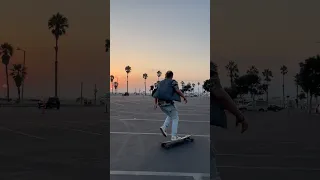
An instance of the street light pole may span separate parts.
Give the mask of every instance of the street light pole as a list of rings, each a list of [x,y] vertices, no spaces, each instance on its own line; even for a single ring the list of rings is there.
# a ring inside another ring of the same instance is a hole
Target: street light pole
[[[25,69],[26,61],[26,51],[18,47],[17,50],[23,51],[23,59],[24,57],[23,62],[23,69]],[[22,86],[21,89],[21,101],[23,101],[24,97],[24,86],[25,82],[23,81],[25,81],[25,77],[23,77],[22,85],[20,86]]]

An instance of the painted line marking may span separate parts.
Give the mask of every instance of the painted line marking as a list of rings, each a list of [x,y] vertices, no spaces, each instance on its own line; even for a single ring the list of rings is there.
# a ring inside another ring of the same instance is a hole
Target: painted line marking
[[[87,131],[79,129],[68,128],[55,126],[51,125],[44,125],[41,127],[53,128],[63,130],[67,130],[79,132],[88,134],[101,136],[104,134],[88,131]],[[36,123],[30,122],[24,122],[27,123],[34,124]]]
[[[202,114],[198,113],[182,114],[179,113],[179,116],[197,116],[206,115],[210,115],[208,113],[204,113]],[[135,112],[122,111],[116,110],[111,110],[111,111],[119,113],[135,114],[144,115],[144,114],[143,112],[139,113]],[[163,113],[148,113],[148,115],[166,115]]]
[[[293,155],[287,156],[289,155],[282,155],[266,154],[224,154],[226,153],[222,154],[216,153],[216,156],[224,156],[241,157],[245,157],[262,158],[267,158],[274,157],[278,158],[293,159],[295,158],[300,159],[298,158],[303,159],[319,159],[320,157],[320,156],[316,157],[318,156],[307,156]]]
[[[110,134],[114,134],[129,135],[158,135],[163,136],[162,133],[149,133],[133,132],[111,132],[110,130]],[[191,134],[191,135],[192,136],[195,137],[199,137],[210,138],[210,135],[201,135]],[[188,134],[178,134],[182,136],[190,135]]]
[[[113,102],[110,103],[120,106],[124,106],[124,105],[119,103]]]
[[[147,121],[160,122],[164,122],[164,120],[147,119],[137,119],[133,118],[135,119],[118,119],[116,120],[127,121]],[[201,121],[187,120],[179,120],[179,122],[183,122],[196,123],[210,123],[210,121]]]
[[[249,167],[251,166],[217,166],[217,168],[227,168],[244,169],[251,169],[268,170],[282,170],[299,171],[320,171],[320,168],[312,168],[296,167],[273,167],[253,166]]]
[[[200,180],[202,176],[203,177],[210,177],[210,173],[193,173],[175,172],[162,172],[144,171],[115,171],[111,170],[110,173],[110,175],[123,175],[140,176],[163,176],[180,177],[193,177],[194,179],[195,180]]]
[[[1,126],[0,129],[6,130],[16,134],[18,134],[32,138],[44,140],[46,139],[44,138],[32,135],[18,131],[14,130],[4,127]]]

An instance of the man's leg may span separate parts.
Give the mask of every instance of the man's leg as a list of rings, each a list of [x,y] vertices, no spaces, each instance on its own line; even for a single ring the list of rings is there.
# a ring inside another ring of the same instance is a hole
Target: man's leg
[[[218,170],[217,171],[216,159],[215,152],[216,154],[214,147],[214,141],[211,139],[213,136],[214,127],[211,124],[210,126],[210,180],[221,180],[221,178],[220,178]]]
[[[168,127],[171,120],[170,113],[170,107],[168,106],[159,106],[160,108],[167,116],[163,124],[160,128],[160,130],[165,137],[167,137],[167,133],[166,130],[167,132],[167,127]]]
[[[172,122],[172,137],[176,137],[177,135],[178,127],[178,123],[179,119],[178,112],[174,105],[170,105],[170,109],[171,109],[170,115]]]
[[[165,130],[167,129],[171,121],[170,115],[169,117],[168,114],[162,126]]]

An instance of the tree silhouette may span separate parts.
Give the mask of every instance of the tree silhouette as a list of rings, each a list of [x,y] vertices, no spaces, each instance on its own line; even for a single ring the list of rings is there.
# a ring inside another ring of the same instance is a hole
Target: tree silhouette
[[[58,41],[60,37],[66,33],[66,29],[70,26],[69,25],[68,19],[61,14],[59,13],[58,13],[54,15],[48,20],[48,27],[51,31],[55,38],[55,48],[54,46],[55,52],[55,95],[57,98],[58,80],[58,74],[57,76],[58,70]]]
[[[144,83],[145,85],[145,96],[146,94],[146,80],[148,77],[147,73],[145,73],[144,72],[143,77],[145,81]]]
[[[269,98],[268,100],[268,91],[271,80],[271,79],[273,76],[272,71],[268,69],[266,69],[262,72],[263,78],[264,76],[265,86],[264,84],[263,89],[266,93],[266,97],[268,103]]]
[[[112,75],[110,75],[110,79],[112,87],[112,95],[113,93],[114,83],[113,85],[114,76]]]
[[[296,86],[296,97],[298,100],[299,96],[299,83],[300,85],[299,80],[300,82],[299,77],[299,73],[297,73],[294,77],[294,82]]]
[[[151,93],[154,89],[154,85],[151,85],[150,88],[149,92],[150,91]]]
[[[313,96],[315,96],[319,94],[320,90],[320,57],[318,56],[314,57],[311,57],[300,63],[299,81],[298,81],[300,86],[304,91],[309,93],[309,113],[311,113],[312,105],[312,100]]]
[[[160,77],[161,77],[162,73],[161,71],[157,71],[157,75],[158,79],[158,82]]]
[[[194,94],[194,91],[195,83],[192,83],[192,91]]]
[[[228,72],[228,76],[230,77],[230,86],[233,86],[234,84],[234,80],[239,77],[238,72],[239,74],[239,70],[237,65],[234,61],[230,61],[225,67]]]
[[[2,45],[1,43],[0,49],[0,53],[2,60],[2,62],[5,66],[6,79],[7,93],[7,100],[9,103],[10,99],[9,82],[8,75],[9,77],[8,72],[8,67],[9,63],[14,51],[13,52],[13,48],[11,44],[7,43],[3,43]]]
[[[127,74],[127,93],[129,93],[128,90],[128,75],[131,71],[131,67],[130,66],[126,66],[125,69],[125,70]]]
[[[198,95],[200,95],[200,89],[199,91],[200,83],[200,82],[197,83],[198,87]]]
[[[20,94],[21,94],[20,88],[22,84],[22,83],[24,80],[27,73],[26,72],[26,68],[21,65],[23,64],[13,64],[13,68],[11,70],[10,76],[12,76],[18,91],[18,100],[20,103],[20,98],[21,98]]]
[[[247,69],[247,74],[251,74],[258,75],[259,74],[259,70],[254,66],[250,66],[248,70]]]
[[[284,83],[285,79],[284,81],[285,76],[288,72],[288,70],[286,66],[284,65],[283,64],[280,68],[280,69],[283,79],[282,89],[283,93],[282,91],[283,97],[283,106],[285,106],[285,87],[284,89],[285,85],[284,86],[285,81]]]
[[[185,82],[183,81],[181,81],[181,88],[183,89],[185,85]]]
[[[116,92],[117,92],[118,84],[119,86],[118,82],[114,82],[114,87]]]

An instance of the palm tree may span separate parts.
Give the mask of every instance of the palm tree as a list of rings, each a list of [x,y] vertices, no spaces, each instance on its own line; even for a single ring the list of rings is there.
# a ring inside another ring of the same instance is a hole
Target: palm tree
[[[108,52],[110,48],[110,41],[111,40],[107,39],[105,41],[105,52]]]
[[[126,66],[125,69],[125,70],[127,74],[127,94],[128,92],[128,75],[131,71],[131,67],[130,66]]]
[[[20,88],[21,86],[26,74],[26,70],[25,67],[22,66],[22,64],[13,64],[13,68],[11,70],[10,76],[12,76],[16,85],[18,92],[18,100],[20,103],[20,91],[21,93]]]
[[[146,80],[148,77],[147,73],[145,73],[144,72],[143,77],[145,80],[144,85],[145,83],[145,96],[146,94]]]
[[[247,74],[251,74],[258,75],[259,74],[259,70],[254,66],[250,66],[249,69],[248,71],[247,69]]]
[[[296,87],[296,99],[298,99],[299,93],[299,73],[296,73],[295,77],[294,75],[294,80]]]
[[[230,61],[225,67],[228,72],[228,76],[230,77],[230,85],[233,86],[235,78],[239,77],[238,76],[239,70],[237,65],[234,61]]]
[[[198,87],[198,95],[200,95],[199,86],[200,88],[200,82],[197,83]]]
[[[281,73],[283,77],[283,82],[282,87],[283,93],[282,91],[283,95],[283,107],[285,104],[285,97],[284,82],[284,78],[285,76],[288,72],[287,67],[284,65],[280,67]]]
[[[192,83],[192,88],[193,86],[192,90],[194,94],[194,91],[195,83]]]
[[[185,82],[183,81],[181,81],[182,90],[184,88]]]
[[[54,15],[48,20],[48,27],[51,31],[55,38],[55,77],[55,95],[57,98],[58,74],[57,76],[58,70],[58,41],[60,37],[66,33],[66,30],[69,26],[68,19],[61,14],[59,13],[58,13]]]
[[[110,75],[110,79],[112,87],[112,95],[113,93],[113,86],[114,88],[113,84],[114,76],[112,75]]]
[[[114,82],[114,87],[117,94],[117,89],[119,84],[117,83],[119,82]]]
[[[7,100],[9,103],[10,99],[10,94],[9,87],[8,70],[8,65],[13,54],[13,50],[14,52],[12,45],[8,43],[3,43],[5,44],[1,44],[0,49],[0,53],[2,60],[2,62],[5,66],[6,79],[7,93]]]
[[[262,74],[264,77],[265,84],[265,88],[267,103],[268,101],[268,92],[269,84],[271,80],[271,79],[273,76],[272,71],[268,69],[265,69],[262,73]]]
[[[157,75],[158,79],[158,82],[160,77],[161,77],[162,73],[161,71],[157,71]]]

